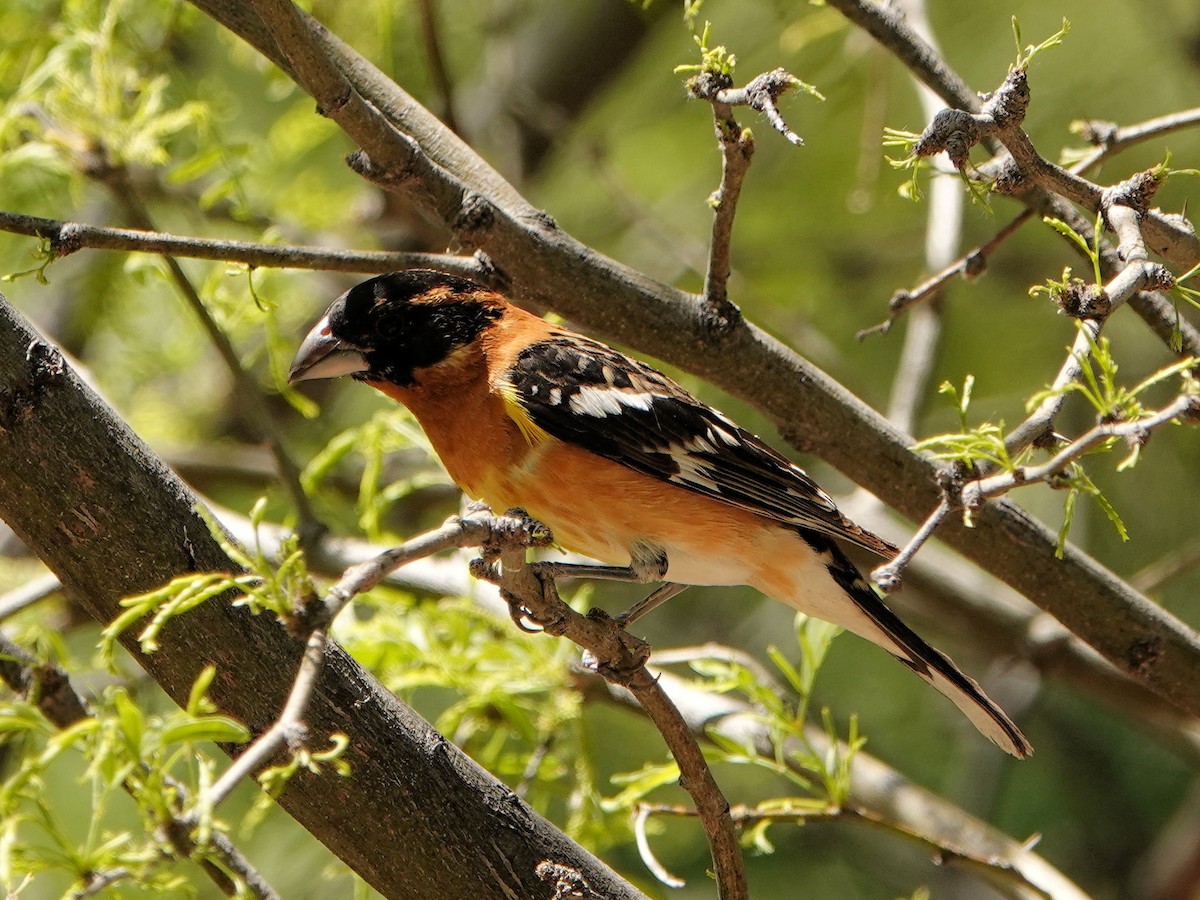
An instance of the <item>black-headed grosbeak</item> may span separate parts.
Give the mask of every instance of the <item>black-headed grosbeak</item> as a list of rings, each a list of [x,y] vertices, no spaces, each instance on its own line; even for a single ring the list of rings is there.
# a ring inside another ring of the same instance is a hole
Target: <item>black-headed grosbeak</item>
[[[925,642],[883,603],[838,545],[839,540],[888,556],[893,545],[849,521],[803,470],[650,366],[508,303],[501,295],[468,280],[428,270],[411,270],[372,278],[340,296],[301,344],[289,376],[291,381],[352,375],[411,409],[451,477],[466,493],[498,510],[520,507],[547,526],[561,546],[613,566],[628,566],[644,579],[696,585],[749,585],[799,610],[845,628],[881,646],[953,701],[982,733],[1010,754],[1025,758],[1033,749],[1013,722],[949,658]]]

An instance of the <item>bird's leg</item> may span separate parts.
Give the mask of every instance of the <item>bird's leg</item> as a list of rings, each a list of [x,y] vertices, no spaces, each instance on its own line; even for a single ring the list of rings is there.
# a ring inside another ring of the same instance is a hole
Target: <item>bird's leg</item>
[[[665,552],[659,548],[640,544],[635,546],[629,566],[611,566],[548,562],[535,564],[540,574],[553,578],[566,577],[581,577],[646,583],[662,580],[667,574],[669,562]],[[647,596],[616,617],[615,621],[622,627],[627,626],[685,590],[689,586],[666,581]]]
[[[622,613],[614,618],[622,627],[627,627],[637,620],[654,610],[667,601],[685,591],[691,585],[667,582],[657,588],[647,596],[631,606]]]
[[[543,561],[530,564],[542,575],[551,579],[570,578],[587,578],[645,583],[656,579],[652,577],[647,577],[632,566],[610,566],[606,565]]]
[[[555,562],[542,562],[534,564],[540,572],[552,578],[590,578],[648,583],[663,580],[668,570],[669,563],[666,553],[661,548],[639,543],[633,549],[630,564],[626,566],[597,565]]]

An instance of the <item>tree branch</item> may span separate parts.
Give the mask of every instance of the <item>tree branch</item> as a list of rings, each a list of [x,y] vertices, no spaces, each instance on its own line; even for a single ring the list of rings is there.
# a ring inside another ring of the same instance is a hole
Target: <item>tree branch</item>
[[[1068,466],[1098,445],[1114,437],[1122,437],[1137,443],[1143,443],[1154,429],[1182,418],[1196,419],[1200,412],[1200,395],[1182,395],[1164,408],[1133,421],[1099,424],[1058,451],[1051,459],[1040,465],[1019,467],[1013,472],[999,474],[972,481],[963,487],[962,502],[969,509],[977,508],[984,499],[1000,495],[1018,486],[1039,481],[1049,481],[1060,475]]]
[[[715,128],[722,153],[722,182],[708,200],[714,211],[711,240],[703,290],[704,300],[715,330],[727,330],[740,316],[740,311],[728,298],[728,282],[731,272],[731,250],[733,223],[743,180],[751,162],[755,146],[752,133],[737,123],[728,104],[713,100],[712,110]]]
[[[0,596],[0,622],[35,604],[59,591],[61,586],[56,576],[52,574],[47,574],[29,581],[19,587],[13,589]]]
[[[179,257],[238,263],[254,267],[292,268],[372,274],[380,274],[404,268],[428,267],[480,281],[488,281],[493,273],[476,258],[456,255],[391,251],[340,250],[329,248],[269,244],[179,236],[161,232],[96,226],[0,211],[0,231],[38,237],[48,241],[50,254],[56,260],[85,248],[161,254]]]
[[[645,665],[651,649],[600,609],[593,609],[584,617],[560,599],[549,567],[524,562],[528,538],[514,542],[507,535],[523,535],[519,528],[507,526],[485,545],[483,564],[476,568],[476,574],[498,583],[509,602],[515,623],[527,619],[549,634],[568,638],[586,650],[585,661],[610,683],[628,689],[661,734],[680,770],[679,784],[692,796],[709,843],[720,900],[746,900],[748,896],[743,857],[729,813],[730,807],[719,788],[686,721]],[[548,531],[539,542],[548,543]]]

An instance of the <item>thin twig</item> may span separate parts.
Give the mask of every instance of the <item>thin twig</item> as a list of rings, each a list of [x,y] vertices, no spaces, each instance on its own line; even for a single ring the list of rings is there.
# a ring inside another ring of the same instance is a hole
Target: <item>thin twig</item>
[[[871,572],[871,580],[886,593],[895,592],[901,585],[903,571],[918,551],[930,538],[952,508],[948,499],[943,498],[906,545],[887,563],[878,567]]]
[[[722,86],[709,98],[715,104],[727,107],[736,106],[747,106],[765,115],[773,128],[793,144],[799,146],[805,142],[786,122],[777,108],[777,101],[780,96],[800,86],[801,82],[784,69],[779,68],[755,77],[743,87]],[[694,89],[693,82],[689,82],[689,91]]]
[[[875,813],[927,838],[930,845],[965,846],[971,855],[1005,860],[1015,871],[1000,872],[989,867],[975,873],[993,885],[1012,887],[1018,877],[1027,891],[1048,894],[1058,900],[1087,900],[1087,895],[1031,849],[947,801],[913,783],[900,773],[861,749],[850,755],[849,802]],[[789,737],[782,742],[757,708],[730,693],[715,694],[674,675],[655,670],[659,682],[687,717],[688,725],[698,736],[708,739],[715,734],[773,760],[778,759],[805,776],[796,760],[810,755],[849,754],[847,746],[833,743],[821,727],[806,726],[803,749],[799,738]],[[626,706],[636,705],[627,692],[610,687],[601,697]]]
[[[939,864],[958,864],[986,875],[992,883],[1011,882],[1011,888],[1019,891],[1022,897],[1034,896],[1054,900],[1049,893],[1031,884],[1012,861],[993,855],[974,852],[955,842],[915,829],[880,812],[857,804],[821,808],[807,807],[762,810],[736,805],[730,810],[733,821],[741,828],[767,822],[775,823],[846,822],[865,824],[906,839],[932,851]],[[696,817],[696,810],[676,805],[640,803],[636,814],[644,818],[654,815],[681,817]]]
[[[41,663],[0,633],[0,678],[26,700],[35,697],[38,708],[53,725],[61,730],[93,715],[85,701],[73,688],[66,672],[58,666]],[[222,830],[214,829],[201,852],[191,836],[191,823],[184,817],[173,815],[163,826],[165,835],[179,856],[194,859],[225,894],[233,897],[239,889],[226,873],[232,873],[241,879],[250,895],[261,900],[279,900],[279,896]],[[190,804],[188,788],[169,776],[158,776],[172,793],[175,806],[185,808]],[[123,780],[123,788],[136,798],[139,790],[132,777]],[[138,775],[147,776],[150,769],[140,762]],[[125,876],[114,870],[105,874],[114,876],[108,883]]]
[[[730,250],[733,239],[733,217],[737,214],[738,198],[742,192],[742,183],[754,152],[754,134],[739,125],[727,103],[713,102],[713,122],[721,148],[721,184],[707,201],[713,209],[713,237],[708,249],[708,267],[704,273],[704,305],[707,319],[718,331],[727,329],[739,319],[738,307],[732,304],[728,290],[731,269]]]
[[[62,586],[56,575],[49,573],[34,579],[0,596],[0,622],[33,605],[59,591]]]
[[[703,292],[705,324],[717,333],[726,332],[740,320],[740,310],[729,301],[727,285],[731,270],[730,253],[733,223],[742,183],[751,161],[755,147],[752,133],[737,122],[733,115],[732,106],[747,106],[765,115],[772,127],[793,144],[800,145],[804,142],[787,124],[777,108],[777,98],[803,84],[796,78],[781,68],[757,76],[741,88],[733,88],[731,76],[722,72],[704,71],[688,80],[687,86],[690,97],[708,101],[712,105],[715,128],[722,154],[722,181],[708,201],[715,211]]]
[[[910,289],[899,289],[893,295],[888,304],[889,317],[885,321],[859,332],[856,336],[859,340],[876,333],[887,333],[896,320],[911,308],[937,296],[945,285],[957,275],[968,281],[973,280],[986,271],[989,258],[1012,235],[1035,216],[1033,210],[1027,208],[1017,215],[986,242],[979,245],[918,285]]]
[[[407,268],[431,268],[477,280],[488,281],[492,272],[476,258],[447,254],[413,253],[394,251],[343,250],[308,246],[280,245],[179,236],[161,232],[97,226],[0,211],[0,231],[38,237],[48,241],[51,255],[58,259],[84,248],[160,254],[241,264],[254,267],[305,269],[370,274],[380,274]]]
[[[120,867],[106,871],[93,873],[86,884],[81,889],[77,890],[71,895],[74,900],[82,900],[96,895],[132,875],[132,871],[125,867]]]
[[[734,828],[728,814],[729,808],[686,721],[645,665],[651,651],[643,641],[631,635],[601,610],[592,610],[585,616],[578,613],[560,599],[555,583],[535,564],[525,563],[525,545],[521,541],[503,540],[508,534],[522,535],[501,517],[496,520],[502,527],[485,549],[485,560],[476,569],[477,576],[497,581],[512,606],[514,621],[532,621],[548,634],[565,637],[584,648],[596,671],[611,683],[625,688],[633,695],[660,732],[679,768],[681,786],[694,798],[708,841],[721,900],[743,900],[748,897],[743,859]],[[499,559],[499,571],[492,561]]]
[[[706,320],[717,331],[726,330],[738,321],[741,312],[728,298],[728,282],[731,272],[731,248],[733,224],[742,183],[754,153],[754,139],[749,129],[743,129],[733,117],[732,110],[728,104],[714,100],[712,104],[714,123],[722,154],[722,177],[720,186],[709,199],[714,212],[711,240],[703,290]]]
[[[1018,486],[1039,481],[1050,481],[1062,474],[1070,464],[1083,456],[1096,446],[1113,438],[1121,437],[1143,443],[1152,431],[1179,418],[1194,417],[1200,412],[1200,396],[1188,394],[1177,397],[1171,404],[1134,421],[1099,424],[1060,450],[1049,461],[1037,466],[1021,466],[1010,472],[999,474],[968,482],[963,488],[962,503],[969,509],[977,508],[983,500],[1003,494]]]
[[[639,803],[635,806],[632,822],[636,845],[641,859],[657,880],[669,887],[678,888],[686,886],[686,882],[669,871],[661,862],[654,853],[647,833],[646,827],[654,808],[651,804]]]

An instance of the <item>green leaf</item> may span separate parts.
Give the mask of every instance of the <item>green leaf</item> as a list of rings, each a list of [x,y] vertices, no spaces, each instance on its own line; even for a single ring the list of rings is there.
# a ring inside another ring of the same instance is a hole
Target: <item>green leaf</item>
[[[0,706],[0,734],[15,734],[23,732],[28,732],[44,734],[51,733],[52,729],[44,717],[39,714],[34,707],[23,704],[5,704]]]
[[[145,720],[142,712],[123,688],[114,688],[111,698],[126,746],[133,758],[140,758],[142,751],[142,744],[145,731]]]
[[[1045,51],[1061,45],[1065,37],[1070,32],[1070,22],[1064,17],[1062,21],[1062,25],[1059,31],[1035,46],[1027,46],[1022,49],[1021,33],[1017,17],[1013,16],[1011,20],[1014,37],[1017,49],[1017,56],[1014,68],[1019,70],[1026,69],[1035,57]]]
[[[614,797],[603,800],[601,806],[607,812],[628,809],[653,791],[661,787],[677,783],[680,775],[677,764],[673,762],[658,764],[648,764],[634,772],[615,775],[612,778],[613,783],[626,785],[624,789]]]
[[[236,720],[225,716],[215,715],[208,715],[166,727],[161,733],[160,740],[164,746],[188,742],[211,741],[217,743],[233,743],[238,744],[248,742],[252,735],[248,728]]]
[[[206,712],[205,706],[212,706],[206,699],[206,694],[217,671],[215,665],[210,664],[204,668],[194,681],[189,696],[188,701],[185,708],[189,715],[198,716]]]

